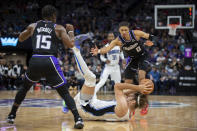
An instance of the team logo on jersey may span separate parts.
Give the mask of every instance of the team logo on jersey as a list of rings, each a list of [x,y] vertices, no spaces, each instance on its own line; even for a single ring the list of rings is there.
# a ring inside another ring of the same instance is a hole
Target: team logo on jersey
[[[0,39],[1,39],[2,46],[16,46],[18,41],[18,38],[17,38],[11,37],[13,38],[9,37],[3,37],[5,38],[1,37]]]
[[[123,47],[124,50],[131,50],[137,47],[138,45],[138,43],[136,43],[127,47]]]
[[[21,106],[24,107],[44,107],[42,108],[47,107],[52,108],[61,107],[62,105],[62,100],[60,99],[25,99],[22,104]],[[181,107],[190,106],[190,104],[181,103],[173,102],[167,102],[155,101],[151,101],[149,107],[152,108],[172,108]],[[0,102],[0,107],[5,107],[12,106],[12,105],[14,101],[14,99],[1,99]]]

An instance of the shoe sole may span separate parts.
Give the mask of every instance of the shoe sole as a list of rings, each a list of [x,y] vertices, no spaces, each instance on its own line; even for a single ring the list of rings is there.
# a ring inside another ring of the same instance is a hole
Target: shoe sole
[[[73,127],[76,129],[81,129],[85,126],[81,123],[78,124]]]
[[[12,124],[14,124],[14,121],[10,120],[7,120],[7,123]]]

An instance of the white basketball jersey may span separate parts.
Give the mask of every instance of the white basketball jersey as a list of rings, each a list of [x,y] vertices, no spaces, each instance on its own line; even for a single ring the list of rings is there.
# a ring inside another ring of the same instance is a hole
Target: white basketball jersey
[[[116,101],[105,101],[96,99],[92,99],[90,103],[85,106],[82,106],[80,103],[80,94],[78,93],[79,94],[75,96],[75,100],[77,108],[79,112],[79,113],[83,119],[88,120],[97,120],[114,121],[125,121],[129,120],[129,112],[123,117],[120,118],[115,114],[114,109],[116,105]]]
[[[110,50],[107,54],[107,59],[111,62],[107,65],[118,65],[119,64],[120,56],[122,60],[123,58],[124,60],[124,55],[123,54],[120,50],[120,47],[118,46],[114,46],[116,47],[112,48],[112,50]],[[108,44],[105,45],[106,47],[110,45]]]

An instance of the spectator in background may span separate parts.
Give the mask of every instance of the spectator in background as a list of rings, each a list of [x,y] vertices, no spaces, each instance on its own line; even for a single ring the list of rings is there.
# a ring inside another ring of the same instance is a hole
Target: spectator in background
[[[99,79],[101,75],[102,70],[101,65],[98,65],[96,68],[95,72],[94,72],[96,76],[96,82],[99,82]]]
[[[71,64],[68,72],[70,77],[71,76],[74,76],[74,72],[75,72],[74,68]]]
[[[17,79],[17,69],[15,68],[13,68],[14,62],[11,63],[13,64],[9,64],[8,69],[8,82],[9,80],[8,85],[9,87],[7,88],[14,90],[16,89],[16,87],[15,83]]]
[[[6,59],[3,59],[2,62],[2,73],[3,83],[4,87],[8,90],[10,90],[9,85],[9,79],[8,72],[9,70]]]
[[[76,89],[77,85],[77,80],[75,76],[74,75],[73,73],[70,77],[71,78],[67,81],[69,82],[67,83],[69,88]]]
[[[178,83],[177,79],[178,81],[179,72],[180,71],[178,71],[176,66],[174,66],[172,70],[171,69],[168,75],[170,76],[170,78],[169,82],[170,82],[169,86],[170,90],[169,90],[171,94],[175,94],[176,93],[176,89],[178,85],[177,83]]]
[[[3,65],[3,56],[2,58],[0,53],[0,90],[2,90],[4,85],[3,84],[3,70],[4,72],[3,68],[4,70]]]
[[[70,79],[69,76],[70,78],[69,73],[69,66],[64,66],[64,68],[62,67],[64,75],[67,80]]]
[[[197,73],[197,53],[195,53],[194,56],[194,68]]]
[[[163,63],[163,60],[164,62],[166,58],[164,56],[162,51],[157,58],[156,60],[158,64],[158,65]]]
[[[62,62],[60,54],[59,53],[57,59],[61,67],[63,64],[63,62]]]
[[[160,74],[157,69],[156,67],[152,67],[152,69],[149,73],[150,78],[154,83],[154,94],[158,94],[160,91]]]
[[[17,65],[16,63],[13,67],[13,70],[16,76],[15,84],[13,84],[17,87],[15,88],[19,88],[19,87],[21,84],[21,77],[23,70],[23,65],[21,64],[21,60],[17,60]]]
[[[169,82],[168,73],[166,69],[164,68],[162,68],[162,70],[160,74],[161,74],[160,82],[161,86],[160,84],[161,89],[160,87],[161,91],[160,89],[161,94],[166,94],[166,93],[169,89]]]

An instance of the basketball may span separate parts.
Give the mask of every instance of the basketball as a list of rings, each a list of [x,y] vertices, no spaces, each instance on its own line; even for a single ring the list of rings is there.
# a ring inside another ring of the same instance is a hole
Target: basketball
[[[150,82],[151,83],[150,92],[144,94],[149,94],[153,92],[154,88],[154,82],[153,84],[152,80],[148,79],[144,79],[140,81],[140,84],[144,84],[148,82]]]

